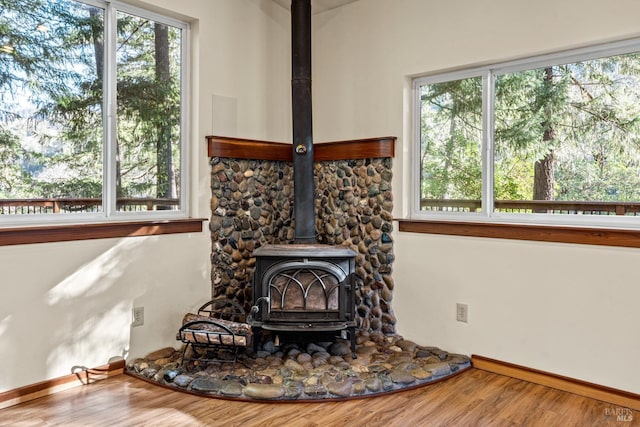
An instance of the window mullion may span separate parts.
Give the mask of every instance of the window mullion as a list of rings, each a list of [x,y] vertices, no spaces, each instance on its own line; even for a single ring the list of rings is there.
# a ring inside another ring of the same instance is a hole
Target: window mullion
[[[112,217],[116,210],[116,200],[117,196],[116,185],[117,141],[117,123],[116,108],[117,102],[116,45],[117,10],[110,4],[106,7],[105,16],[105,58],[104,101],[106,114],[104,120],[104,169],[103,174],[104,178],[103,187],[103,200],[104,212],[107,217]]]
[[[180,137],[181,167],[181,171],[191,171],[191,154],[189,141],[190,135],[189,131],[190,127],[187,118],[191,117],[189,106],[186,96],[189,92],[190,82],[190,62],[183,60],[180,65],[181,75],[180,124]],[[189,179],[180,179],[180,210],[185,213],[191,212],[191,200],[187,184]],[[188,27],[183,27],[182,31],[181,58],[188,58],[190,47],[190,32]],[[197,176],[193,176],[194,181],[197,181]]]
[[[411,193],[412,198],[410,206],[412,216],[421,211],[421,200],[422,194],[421,187],[422,179],[421,148],[421,109],[420,84],[416,79],[413,83],[412,91],[413,89],[413,140],[416,141],[412,145],[413,154],[408,157],[411,159],[411,170],[414,171],[411,175],[411,187],[413,190]]]
[[[493,138],[494,132],[494,109],[495,79],[491,71],[487,71],[483,77],[482,110],[483,135],[482,146],[482,210],[485,216],[491,216],[494,209],[494,154],[493,156],[494,144]]]

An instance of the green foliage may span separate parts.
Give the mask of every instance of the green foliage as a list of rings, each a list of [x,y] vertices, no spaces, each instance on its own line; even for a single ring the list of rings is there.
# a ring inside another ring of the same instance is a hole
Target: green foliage
[[[103,191],[104,103],[104,14],[102,9],[71,0],[0,0],[0,122],[2,126],[0,154],[5,167],[0,182],[0,198],[81,197],[101,197]],[[175,197],[176,182],[167,183],[167,176],[171,179],[179,172],[180,104],[180,30],[170,27],[162,40],[157,40],[156,27],[167,27],[139,17],[118,12],[117,29],[117,171],[118,194],[130,197]],[[167,52],[161,64],[159,52]]]
[[[494,137],[494,191],[496,199],[513,200],[532,200],[536,183],[534,165],[552,153],[555,200],[580,201],[640,201],[640,54],[630,54],[505,74],[497,77],[495,82]],[[421,140],[422,198],[442,198],[480,199],[481,95],[480,78],[426,85],[421,87]]]
[[[479,77],[423,86],[421,96],[422,106],[421,135],[421,157],[423,168],[422,191],[423,197],[441,199],[476,199],[481,193],[481,162],[480,153],[482,109],[481,82]]]
[[[14,194],[18,197],[23,197],[31,184],[30,176],[22,168],[7,167],[16,163],[24,156],[19,139],[11,132],[0,128],[0,164],[8,166],[0,168],[0,194]]]

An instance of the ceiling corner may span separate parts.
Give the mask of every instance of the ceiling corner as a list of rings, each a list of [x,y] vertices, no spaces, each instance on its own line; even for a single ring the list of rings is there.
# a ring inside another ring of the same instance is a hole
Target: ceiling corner
[[[315,14],[338,8],[360,0],[311,0],[312,14]],[[291,0],[272,0],[277,4],[288,10],[290,9]]]

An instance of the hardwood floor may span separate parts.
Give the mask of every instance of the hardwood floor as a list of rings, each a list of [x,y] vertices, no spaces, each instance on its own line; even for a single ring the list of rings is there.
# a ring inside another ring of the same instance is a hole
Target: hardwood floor
[[[89,385],[65,391],[29,402],[0,410],[0,426],[24,427],[31,426],[293,426],[543,426],[640,426],[640,412],[500,375],[473,368],[443,382],[412,390],[379,397],[336,402],[310,403],[252,403],[205,398],[165,389],[127,375],[121,375]],[[616,421],[618,415],[624,417]]]

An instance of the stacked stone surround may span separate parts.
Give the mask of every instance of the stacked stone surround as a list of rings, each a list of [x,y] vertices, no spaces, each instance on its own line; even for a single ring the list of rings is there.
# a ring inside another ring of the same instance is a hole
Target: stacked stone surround
[[[372,158],[370,159],[326,161],[316,162],[314,166],[316,229],[318,243],[348,246],[356,252],[356,324],[361,331],[380,336],[396,334],[396,321],[391,304],[393,293],[392,265],[394,260],[392,230],[392,215],[393,201],[391,188],[392,158]],[[214,298],[224,296],[236,300],[248,310],[252,303],[252,279],[255,261],[252,255],[254,249],[269,244],[293,244],[295,221],[293,217],[293,163],[284,161],[236,159],[212,156],[211,161],[211,216],[210,228],[212,240],[212,294]]]

